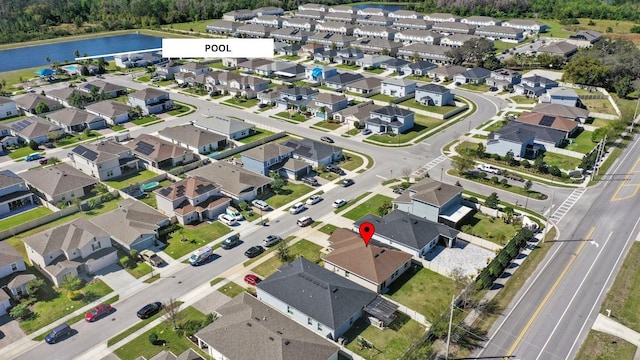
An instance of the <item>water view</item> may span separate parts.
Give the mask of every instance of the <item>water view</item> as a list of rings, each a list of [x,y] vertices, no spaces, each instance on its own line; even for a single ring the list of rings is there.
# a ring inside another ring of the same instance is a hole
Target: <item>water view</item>
[[[162,47],[162,38],[158,37],[139,34],[129,34],[123,35],[103,37],[63,42],[5,50],[0,50],[0,72],[15,70],[26,68],[49,65],[46,59],[49,56],[51,63],[56,61],[60,62],[71,61],[75,58],[74,54],[77,49],[81,57],[85,54],[90,56],[95,55],[115,53],[158,48]]]

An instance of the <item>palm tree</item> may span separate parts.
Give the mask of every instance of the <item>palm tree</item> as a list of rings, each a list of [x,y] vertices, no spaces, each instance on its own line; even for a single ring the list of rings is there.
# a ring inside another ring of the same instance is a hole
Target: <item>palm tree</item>
[[[78,49],[76,49],[74,53],[74,54],[76,58],[80,57],[80,53]]]
[[[52,59],[48,56],[47,55],[46,60],[47,62],[50,67],[51,60]]]

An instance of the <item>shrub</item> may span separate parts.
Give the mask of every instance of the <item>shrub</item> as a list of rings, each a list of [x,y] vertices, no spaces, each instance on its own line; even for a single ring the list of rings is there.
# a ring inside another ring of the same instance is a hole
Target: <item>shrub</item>
[[[69,291],[67,294],[67,298],[72,301],[77,301],[81,300],[84,296],[84,295],[82,292],[78,291]]]
[[[9,312],[10,317],[14,319],[28,319],[32,314],[31,310],[28,308],[28,304],[26,303],[20,303],[12,308]]]
[[[153,345],[157,345],[159,341],[158,336],[156,333],[150,333],[148,337],[149,342]]]

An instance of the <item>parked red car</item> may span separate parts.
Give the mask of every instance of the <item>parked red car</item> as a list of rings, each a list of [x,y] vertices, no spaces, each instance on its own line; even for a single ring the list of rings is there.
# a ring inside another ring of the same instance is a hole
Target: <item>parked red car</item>
[[[253,274],[247,274],[246,276],[245,274],[244,281],[248,284],[254,286],[256,286],[261,280],[259,277]]]
[[[110,304],[101,304],[103,305],[99,305],[93,309],[85,315],[85,320],[89,322],[93,322],[107,315],[113,311],[113,309]]]

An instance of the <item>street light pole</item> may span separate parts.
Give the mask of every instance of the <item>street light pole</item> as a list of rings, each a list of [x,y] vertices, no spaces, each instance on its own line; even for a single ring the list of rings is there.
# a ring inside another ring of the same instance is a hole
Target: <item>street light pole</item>
[[[530,192],[531,191],[527,190],[527,195],[524,209],[526,210],[527,209],[528,201],[530,194]]]
[[[542,243],[545,243],[546,235],[548,234],[549,230],[550,220],[549,222],[551,215],[552,217],[553,209],[553,203],[555,195],[555,192],[552,192],[552,196],[550,206],[550,212],[546,222],[545,228],[544,235],[542,239]]]

